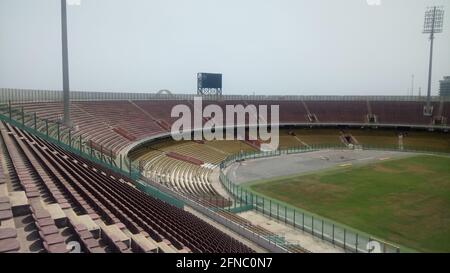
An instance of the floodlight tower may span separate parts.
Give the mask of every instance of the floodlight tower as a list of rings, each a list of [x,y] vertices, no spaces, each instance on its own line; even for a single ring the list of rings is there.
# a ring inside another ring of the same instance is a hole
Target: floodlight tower
[[[69,104],[70,96],[69,74],[68,53],[68,49],[67,26],[67,0],[61,0],[61,18],[62,52],[62,65],[63,87],[63,105],[64,111],[63,122],[66,126],[71,127]],[[79,6],[82,0],[69,0],[68,5],[74,5]]]
[[[443,23],[444,11],[443,7],[432,6],[434,7],[428,7],[425,13],[425,17],[423,33],[426,34],[430,34],[430,52],[429,65],[428,82],[427,103],[424,109],[424,116],[432,116],[433,110],[431,106],[431,92],[432,70],[433,52],[434,38],[436,33],[442,33],[443,29]]]

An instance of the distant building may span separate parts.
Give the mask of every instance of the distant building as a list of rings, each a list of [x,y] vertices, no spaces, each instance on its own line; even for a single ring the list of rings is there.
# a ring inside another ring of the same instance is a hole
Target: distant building
[[[449,96],[450,98],[450,76],[445,76],[443,80],[440,81],[440,96]]]

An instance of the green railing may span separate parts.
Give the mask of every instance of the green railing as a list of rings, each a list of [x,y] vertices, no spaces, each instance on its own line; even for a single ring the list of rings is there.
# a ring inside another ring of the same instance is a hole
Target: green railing
[[[139,169],[137,165],[127,158],[121,156],[115,157],[110,154],[104,154],[102,147],[98,150],[94,149],[80,134],[75,134],[73,130],[63,125],[57,121],[39,118],[35,113],[31,114],[25,112],[23,108],[12,107],[10,103],[8,104],[0,104],[0,120],[4,121],[12,125],[38,137],[50,143],[57,145],[67,151],[78,155],[88,160],[129,178],[133,181],[135,185],[138,189],[151,196],[176,206],[183,207],[183,202],[171,197],[148,184],[140,181],[142,177]]]
[[[115,157],[110,154],[104,152],[100,149],[96,150],[83,137],[80,133],[75,133],[74,130],[65,126],[60,121],[39,118],[35,113],[26,113],[23,108],[12,107],[11,104],[0,104],[0,119],[9,123],[21,129],[59,146],[70,152],[80,155],[85,158],[135,180],[139,178],[139,168],[128,159],[121,156]]]
[[[342,149],[347,146],[333,145],[315,145],[308,147],[297,147],[270,152],[249,152],[228,156],[220,165],[220,174],[219,178],[223,186],[235,199],[234,206],[236,208],[250,206],[256,211],[301,230],[321,239],[343,248],[348,251],[357,252],[383,252],[388,253],[409,252],[410,250],[384,241],[368,234],[346,226],[304,210],[289,205],[242,187],[236,184],[225,174],[224,169],[235,162],[244,160],[278,156],[282,154],[288,154],[301,153],[324,149]]]
[[[151,196],[159,199],[165,202],[180,208],[184,208],[184,202],[178,199],[174,198],[150,185],[148,183],[144,183],[140,181],[136,181],[135,184],[136,187],[143,192]]]

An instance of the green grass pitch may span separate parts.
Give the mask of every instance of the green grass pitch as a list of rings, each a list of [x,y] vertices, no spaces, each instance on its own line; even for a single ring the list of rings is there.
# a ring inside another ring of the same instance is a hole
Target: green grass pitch
[[[274,179],[260,183],[249,184],[250,189],[270,197],[344,224],[388,241],[422,252],[450,252],[450,158],[430,155],[420,155],[401,159],[385,161],[362,166],[329,170],[315,174],[303,175]]]

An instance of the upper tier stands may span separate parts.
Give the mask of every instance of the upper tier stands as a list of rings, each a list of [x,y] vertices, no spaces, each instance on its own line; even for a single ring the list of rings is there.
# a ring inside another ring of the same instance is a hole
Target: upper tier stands
[[[450,102],[445,102],[447,103],[444,103],[443,116],[446,117],[447,121],[447,125],[450,121]]]
[[[18,216],[17,205],[1,205],[2,211],[0,222],[0,234],[6,238],[0,240],[0,250],[10,251],[53,252],[66,252],[69,244],[74,238],[82,243],[83,252],[145,252],[145,245],[157,245],[160,250],[166,252],[176,251],[185,252],[252,252],[251,249],[186,211],[144,194],[133,186],[133,181],[23,131],[2,122],[0,126],[1,134],[0,142],[2,163],[0,180],[3,185],[6,175],[11,181],[6,192],[0,192],[0,200],[2,204],[16,193],[25,193],[23,206],[28,208]],[[29,244],[30,237],[20,232],[19,237],[3,228],[19,228],[24,223],[30,224],[36,231],[36,239],[32,248]],[[60,219],[65,220],[58,224],[52,212],[55,207]],[[15,207],[16,213],[7,212],[3,213],[3,208]]]
[[[109,150],[115,154],[132,142],[160,134],[169,132],[171,124],[178,118],[171,117],[172,107],[179,104],[185,104],[194,112],[194,104],[192,100],[107,100],[103,101],[72,101],[70,108],[72,121],[74,125],[74,137],[80,135]],[[217,104],[223,108],[228,104],[234,105],[239,104],[246,106],[250,104],[258,105],[280,105],[280,123],[339,123],[343,124],[350,123],[366,123],[369,112],[376,116],[377,124],[392,124],[428,126],[432,124],[432,117],[423,116],[423,108],[426,102],[418,101],[367,101],[363,100],[357,101],[282,101],[251,100],[243,101],[230,100],[210,101],[204,100],[203,107],[213,103]],[[37,113],[38,117],[53,120],[60,120],[63,114],[61,103],[51,102],[43,102],[39,103],[30,103],[14,104],[13,106],[24,107],[24,111],[28,113]],[[445,101],[442,113],[449,121],[450,103]],[[270,106],[267,118],[258,115],[258,121],[270,121]],[[438,113],[439,103],[433,103],[434,114]],[[318,119],[312,122],[308,118],[308,114],[315,115]],[[26,122],[31,123],[32,119]],[[203,119],[204,123],[208,119]]]
[[[372,112],[377,115],[378,119],[378,123],[383,124],[395,124],[418,125],[428,125],[432,123],[432,118],[423,115],[423,111],[425,103],[415,102],[391,102],[371,101]],[[438,103],[432,103],[433,106],[436,112],[438,107]]]
[[[366,115],[368,114],[367,103],[364,101],[344,101],[340,102],[332,101],[309,101],[305,104],[307,104],[310,112],[316,115],[318,119],[318,122],[327,123],[366,123]]]

